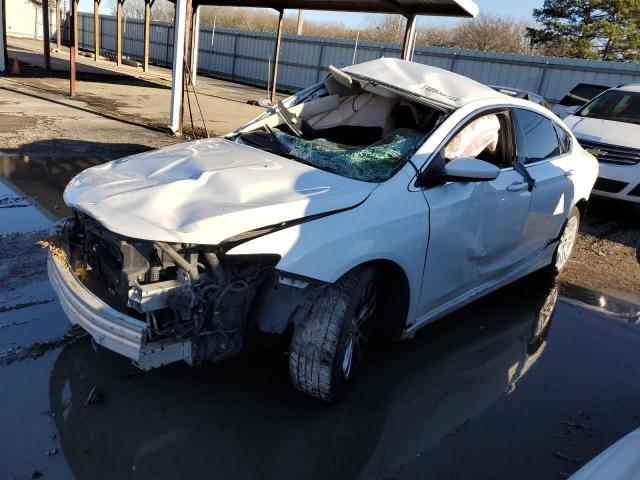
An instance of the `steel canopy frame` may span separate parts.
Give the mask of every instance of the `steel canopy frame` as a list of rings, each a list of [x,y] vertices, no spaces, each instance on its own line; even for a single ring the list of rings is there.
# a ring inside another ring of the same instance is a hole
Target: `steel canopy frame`
[[[474,18],[480,10],[473,0],[350,0],[346,2],[342,0],[175,0],[176,7],[171,100],[169,127],[174,134],[181,135],[183,127],[182,110],[182,92],[184,85],[185,36],[187,32],[186,19],[197,18],[192,11],[187,11],[187,4],[193,4],[188,8],[197,10],[201,6],[223,6],[268,8],[275,9],[279,13],[271,75],[273,81],[269,99],[274,103],[276,94],[278,67],[281,47],[283,15],[285,9],[341,11],[396,14],[402,15],[407,19],[402,50],[402,59],[411,59],[415,40],[416,19],[418,15],[450,16]],[[195,82],[197,63],[197,43],[192,40],[193,50],[191,58],[192,78]]]
[[[9,67],[8,62],[6,32],[6,7],[5,0],[0,0],[0,72],[8,71]]]

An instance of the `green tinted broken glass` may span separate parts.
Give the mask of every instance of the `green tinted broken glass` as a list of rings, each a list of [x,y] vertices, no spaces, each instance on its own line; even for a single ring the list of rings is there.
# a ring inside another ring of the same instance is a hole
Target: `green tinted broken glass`
[[[423,142],[425,135],[414,130],[402,128],[393,131],[390,135],[371,145],[363,147],[353,147],[339,144],[322,139],[314,140],[308,140],[285,133],[278,129],[272,129],[280,143],[293,155],[321,169],[329,170],[346,177],[367,182],[381,182],[387,180]]]

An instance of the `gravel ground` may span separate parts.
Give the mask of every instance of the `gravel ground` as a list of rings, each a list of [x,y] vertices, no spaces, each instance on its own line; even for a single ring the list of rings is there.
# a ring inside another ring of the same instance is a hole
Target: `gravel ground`
[[[562,277],[564,281],[593,289],[614,292],[640,293],[640,266],[636,260],[635,250],[640,240],[640,208],[620,202],[592,197],[586,217],[581,226],[581,231],[571,259]]]

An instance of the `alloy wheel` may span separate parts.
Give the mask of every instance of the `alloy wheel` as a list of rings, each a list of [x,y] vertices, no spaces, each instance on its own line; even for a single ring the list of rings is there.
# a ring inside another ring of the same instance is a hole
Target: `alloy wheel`
[[[571,216],[568,220],[559,242],[555,265],[558,272],[562,270],[567,262],[571,254],[577,237],[578,229],[578,218],[575,216]]]
[[[364,330],[368,320],[372,317],[376,306],[376,291],[374,283],[370,282],[367,286],[362,296],[359,301],[354,314],[351,320],[351,332],[345,350],[342,363],[342,371],[345,379],[349,378],[352,372],[354,359],[359,360],[362,355],[367,339]]]

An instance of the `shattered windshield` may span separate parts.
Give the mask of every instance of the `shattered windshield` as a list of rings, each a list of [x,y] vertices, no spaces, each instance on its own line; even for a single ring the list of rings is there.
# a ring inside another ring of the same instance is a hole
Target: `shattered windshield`
[[[334,76],[328,76],[322,86],[300,103],[288,106],[280,101],[270,115],[239,130],[236,138],[244,144],[349,178],[365,182],[380,183],[389,179],[402,167],[441,122],[447,112],[430,104],[423,104],[383,87],[336,80]]]
[[[273,133],[285,150],[293,157],[320,169],[327,170],[342,176],[366,182],[381,182],[389,179],[406,160],[423,142],[425,135],[420,132],[406,128],[396,129],[383,139],[368,146],[356,147],[340,144],[323,139],[307,140],[274,128]]]

